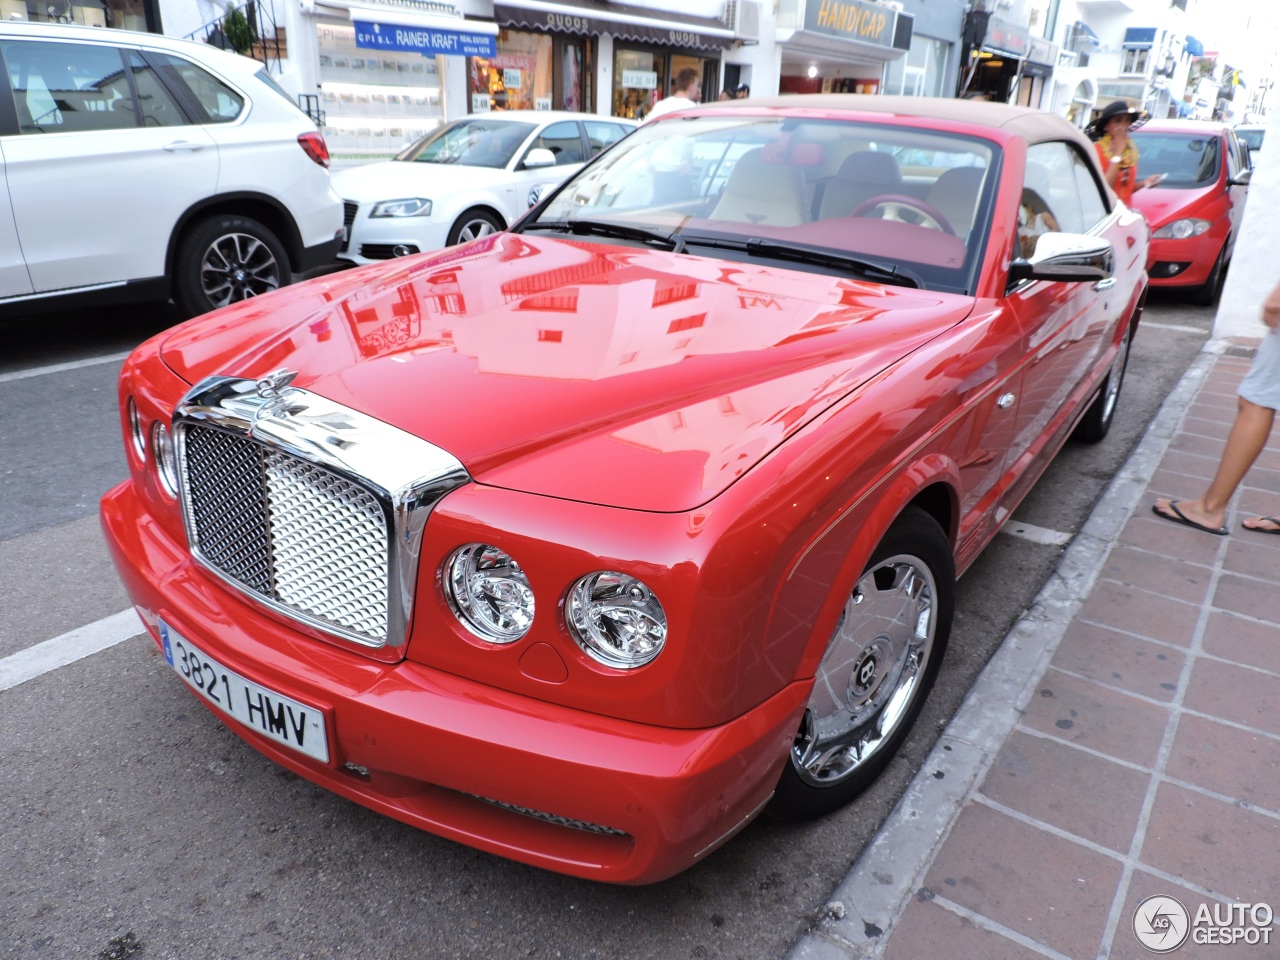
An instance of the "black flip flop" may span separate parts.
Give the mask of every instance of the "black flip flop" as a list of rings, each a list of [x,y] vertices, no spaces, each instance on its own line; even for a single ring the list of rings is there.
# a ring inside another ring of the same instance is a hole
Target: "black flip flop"
[[[1275,517],[1267,516],[1260,516],[1255,518],[1246,518],[1261,521],[1269,522],[1276,525],[1276,529],[1265,529],[1258,527],[1247,526],[1242,519],[1241,524],[1243,528],[1252,532],[1263,534],[1275,535],[1280,534],[1280,520]]]
[[[1163,512],[1153,503],[1151,512],[1166,520],[1188,526],[1203,532],[1221,536],[1229,535],[1229,529],[1225,524],[1220,527],[1215,528],[1197,522],[1187,517],[1178,509],[1177,502],[1170,500],[1169,509],[1173,511],[1173,515]]]

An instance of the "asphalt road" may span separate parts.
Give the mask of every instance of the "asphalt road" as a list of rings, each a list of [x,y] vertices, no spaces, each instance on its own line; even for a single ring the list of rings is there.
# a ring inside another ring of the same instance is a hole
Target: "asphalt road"
[[[602,958],[779,958],[808,926],[892,806],[987,659],[1054,567],[1063,547],[1006,531],[961,581],[956,623],[941,679],[901,756],[867,794],[838,814],[804,826],[759,820],[705,862],[668,882],[645,888],[608,888],[514,864],[411,829],[323,791],[268,762],[211,718],[141,635],[0,692],[0,956],[19,958],[345,958]],[[126,473],[114,389],[121,354],[175,320],[171,311],[134,308],[0,322],[0,583],[0,670],[4,658],[128,608],[97,529],[96,499]],[[1214,312],[1154,294],[1135,344],[1111,437],[1095,448],[1069,444],[1005,529],[1069,534],[1078,528],[1208,334]]]

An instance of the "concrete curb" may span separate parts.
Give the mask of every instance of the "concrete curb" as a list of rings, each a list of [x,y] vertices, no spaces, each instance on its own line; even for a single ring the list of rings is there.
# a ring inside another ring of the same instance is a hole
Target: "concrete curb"
[[[882,956],[890,933],[922,881],[961,810],[1013,730],[1069,626],[1090,592],[1119,534],[1146,493],[1149,482],[1182,423],[1188,407],[1218,357],[1231,346],[1225,341],[1209,341],[1162,405],[1134,451],[1109,486],[1031,606],[1015,624],[981,674],[884,825],[831,897],[817,926],[794,943],[786,960],[876,960]]]

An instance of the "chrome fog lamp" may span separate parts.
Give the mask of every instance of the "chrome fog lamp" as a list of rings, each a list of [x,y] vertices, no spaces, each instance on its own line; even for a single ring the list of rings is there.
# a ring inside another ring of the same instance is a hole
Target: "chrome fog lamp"
[[[178,475],[176,453],[171,433],[164,424],[158,422],[153,425],[151,437],[151,446],[157,473],[161,486],[169,496],[176,497],[178,490]]]
[[[126,408],[130,443],[136,455],[141,462],[145,463],[147,459],[147,445],[145,431],[134,399],[131,395],[127,400]]]
[[[532,624],[535,608],[534,596],[526,576],[514,559],[498,548],[488,544],[472,543],[456,549],[446,562],[443,578],[446,597],[452,610],[464,627],[481,639],[494,643],[511,643],[524,636]]]
[[[565,604],[565,620],[571,635],[587,654],[604,665],[622,669],[632,669],[649,663],[662,651],[667,635],[667,617],[661,604],[646,585],[633,577],[618,572],[600,571],[579,579],[570,589]]]

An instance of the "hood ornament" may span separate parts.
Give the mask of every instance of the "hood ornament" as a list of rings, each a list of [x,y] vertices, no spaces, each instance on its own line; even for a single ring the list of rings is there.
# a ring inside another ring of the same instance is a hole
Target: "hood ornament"
[[[282,368],[271,372],[256,381],[256,393],[266,404],[274,404],[283,399],[283,389],[290,385],[297,375],[297,372]]]

